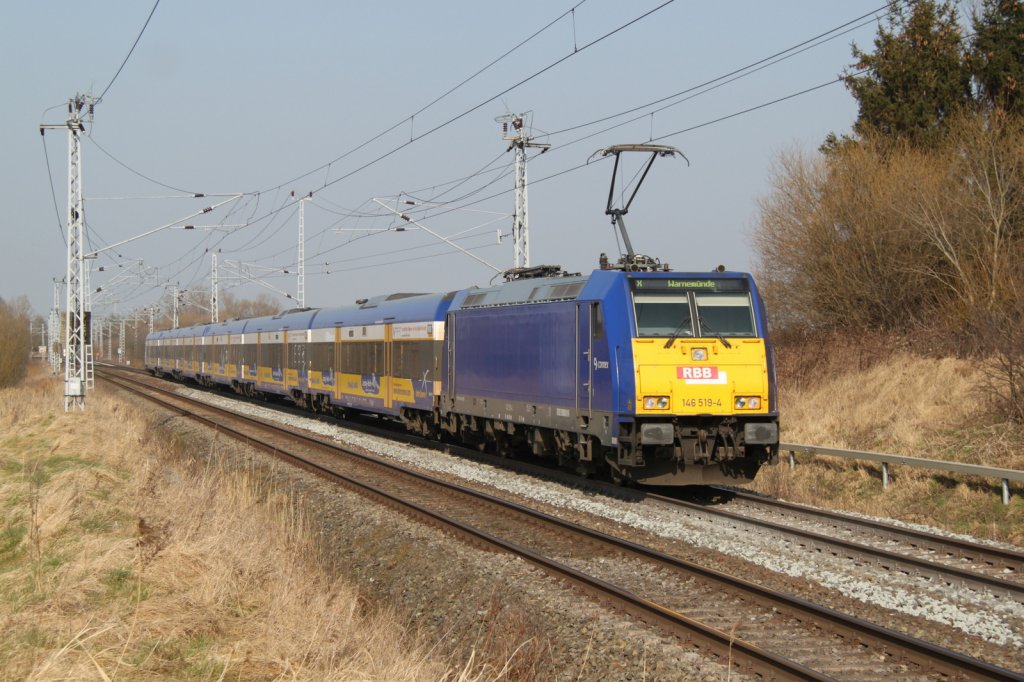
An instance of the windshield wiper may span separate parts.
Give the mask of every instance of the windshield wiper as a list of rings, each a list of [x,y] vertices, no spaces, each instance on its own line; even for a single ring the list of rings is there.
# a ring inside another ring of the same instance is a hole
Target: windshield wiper
[[[712,337],[717,338],[727,348],[731,348],[732,346],[730,342],[725,338],[723,334],[713,331],[707,324],[702,316],[698,315],[698,322],[699,322],[702,334],[705,332],[709,333]]]
[[[671,347],[676,339],[685,327],[690,324],[691,320],[688,316],[682,320],[673,331],[664,345],[666,349]]]

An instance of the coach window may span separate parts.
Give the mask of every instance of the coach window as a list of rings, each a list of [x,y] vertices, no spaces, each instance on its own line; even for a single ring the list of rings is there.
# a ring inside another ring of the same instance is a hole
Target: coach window
[[[297,341],[288,343],[288,366],[289,368],[306,370],[306,343]]]

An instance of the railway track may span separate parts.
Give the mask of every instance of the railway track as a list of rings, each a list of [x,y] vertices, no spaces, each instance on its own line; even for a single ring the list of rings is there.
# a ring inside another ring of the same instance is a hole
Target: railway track
[[[765,523],[774,530],[791,526],[794,520],[819,526],[823,530],[805,535],[806,540],[819,547],[826,545],[842,549],[859,558],[869,558],[883,562],[888,568],[926,576],[935,580],[940,587],[958,585],[989,590],[1024,604],[1024,552],[919,530],[760,496],[746,491],[720,489],[732,498],[728,508],[732,516],[753,523]]]
[[[103,372],[100,377],[163,406],[259,447],[316,474],[467,538],[470,542],[514,554],[596,596],[697,645],[721,662],[750,673],[790,679],[860,679],[896,676],[902,679],[1023,679],[1021,675],[835,611],[745,581],[469,488],[427,476],[333,444],[195,400],[152,384]],[[343,456],[345,473],[338,470]]]

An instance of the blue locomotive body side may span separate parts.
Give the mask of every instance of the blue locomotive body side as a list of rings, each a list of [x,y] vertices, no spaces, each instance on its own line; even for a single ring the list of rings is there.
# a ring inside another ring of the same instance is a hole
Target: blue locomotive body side
[[[540,401],[562,407],[575,407],[577,394],[576,365],[576,303],[566,302],[462,311],[457,317],[453,336],[455,364],[453,392],[458,396],[469,395],[502,400],[534,402]]]

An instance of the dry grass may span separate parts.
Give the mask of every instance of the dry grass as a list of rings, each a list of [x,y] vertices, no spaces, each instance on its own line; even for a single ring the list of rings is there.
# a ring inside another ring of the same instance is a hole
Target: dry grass
[[[784,371],[780,376],[783,441],[858,449],[1024,470],[1024,428],[993,418],[985,391],[985,375],[979,362],[949,358],[935,359],[900,351],[876,353],[866,363],[864,355],[845,349],[840,355],[821,362],[813,374]],[[788,499],[941,526],[952,530],[1020,543],[1024,541],[1024,491],[1017,489],[1009,507],[1001,505],[998,480],[956,476],[905,467],[890,467],[894,479],[888,490],[882,490],[880,465],[835,458],[819,457],[809,460],[801,459],[793,472],[783,463],[763,469],[753,488]],[[780,360],[780,368],[795,368],[798,363],[791,358]]]
[[[156,431],[143,414],[101,390],[90,394],[86,413],[64,414],[58,382],[36,375],[14,390],[0,391],[0,579],[0,679],[252,679],[464,680],[485,678],[479,665],[456,670],[430,657],[428,644],[406,631],[395,614],[370,610],[353,589],[327,577],[305,521],[291,500],[255,474],[222,471],[179,456],[150,435]]]

